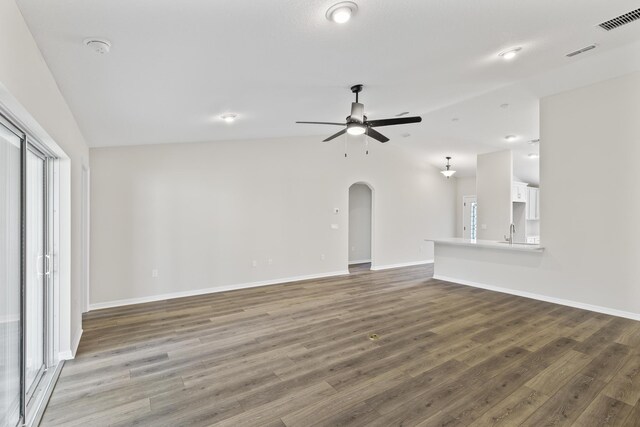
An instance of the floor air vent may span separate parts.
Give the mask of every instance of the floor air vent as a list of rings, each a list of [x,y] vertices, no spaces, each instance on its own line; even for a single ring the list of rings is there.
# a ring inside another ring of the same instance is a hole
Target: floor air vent
[[[610,31],[617,28],[630,23],[639,19],[640,19],[640,9],[637,9],[630,12],[624,14],[612,19],[599,24],[599,26],[605,30]]]

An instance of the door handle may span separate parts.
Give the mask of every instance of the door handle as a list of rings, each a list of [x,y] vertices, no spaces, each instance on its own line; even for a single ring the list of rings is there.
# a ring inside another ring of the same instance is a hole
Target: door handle
[[[51,273],[51,259],[49,255],[48,254],[44,256],[46,261],[46,270],[44,274],[46,275],[50,275]]]

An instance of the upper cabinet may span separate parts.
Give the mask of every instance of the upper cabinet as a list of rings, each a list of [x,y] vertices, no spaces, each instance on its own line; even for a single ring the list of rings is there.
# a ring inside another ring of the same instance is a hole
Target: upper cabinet
[[[526,204],[527,202],[526,217],[527,220],[540,220],[539,193],[539,188],[527,187],[527,197]]]
[[[527,192],[528,184],[520,182],[513,182],[512,187],[512,202],[520,202],[527,203],[528,194]]]

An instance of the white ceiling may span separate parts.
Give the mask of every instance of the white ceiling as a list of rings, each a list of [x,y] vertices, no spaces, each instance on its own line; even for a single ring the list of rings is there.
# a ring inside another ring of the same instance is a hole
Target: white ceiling
[[[445,154],[452,154],[461,174],[473,174],[476,153],[507,147],[502,138],[509,133],[521,136],[516,148],[516,171],[520,162],[526,179],[534,181],[532,162],[522,163],[531,148],[524,141],[538,137],[537,99],[549,87],[560,90],[576,81],[574,73],[567,72],[540,87],[534,77],[573,64],[578,64],[640,39],[640,21],[607,33],[595,25],[638,7],[637,0],[476,0],[360,0],[358,14],[345,26],[326,21],[325,12],[335,1],[311,0],[114,0],[99,2],[80,0],[18,0],[19,6],[86,139],[91,147],[311,135],[327,136],[336,128],[296,125],[295,120],[340,121],[348,114],[352,96],[347,87],[357,82],[366,84],[361,99],[370,118],[384,118],[406,111],[424,116],[423,124],[383,129],[393,143],[421,150],[427,161],[441,166]],[[99,56],[81,44],[86,37],[105,37],[113,43],[111,54]],[[513,46],[523,46],[523,51],[514,61],[506,63],[496,53]],[[596,42],[599,48],[569,60],[564,54]],[[239,113],[239,120],[230,126],[217,117],[227,112]]]

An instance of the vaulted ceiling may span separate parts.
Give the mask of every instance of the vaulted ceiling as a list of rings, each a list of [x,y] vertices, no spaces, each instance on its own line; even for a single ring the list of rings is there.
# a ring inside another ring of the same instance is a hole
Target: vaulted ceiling
[[[312,0],[111,0],[105,3],[82,0],[19,0],[18,4],[90,147],[312,135],[327,136],[334,128],[296,125],[295,120],[338,121],[347,116],[352,96],[347,87],[360,82],[366,86],[361,98],[369,118],[390,117],[405,111],[425,117],[423,123],[390,130],[391,143],[423,151],[427,162],[442,164],[444,154],[455,153],[463,172],[471,173],[474,154],[504,147],[504,135],[518,134],[521,144],[538,137],[537,97],[554,86],[559,91],[574,83],[572,73],[559,74],[561,81],[547,82],[542,89],[531,83],[540,75],[610,53],[640,40],[640,21],[607,33],[596,24],[639,7],[636,0],[479,0],[359,0],[359,11],[349,23],[341,25],[326,20],[325,12],[334,1]],[[104,37],[112,42],[111,54],[98,55],[82,44],[86,37]],[[523,47],[518,57],[509,63],[498,57],[499,51],[516,46]],[[598,48],[570,59],[566,53],[597,42]],[[238,113],[238,120],[230,126],[218,118],[227,112]],[[532,147],[518,146],[524,156]]]

